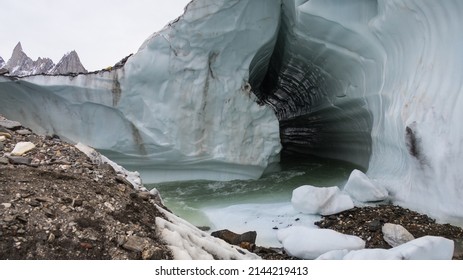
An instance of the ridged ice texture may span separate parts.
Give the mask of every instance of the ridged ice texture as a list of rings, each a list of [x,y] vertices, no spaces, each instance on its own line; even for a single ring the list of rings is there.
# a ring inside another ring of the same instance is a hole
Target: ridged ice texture
[[[278,123],[271,109],[257,105],[248,85],[249,68],[251,61],[263,44],[271,44],[277,31],[280,8],[279,1],[196,0],[189,4],[184,15],[161,31],[152,35],[128,61],[122,69],[72,77],[29,77],[17,82],[0,82],[2,98],[0,111],[11,119],[16,119],[33,128],[42,128],[42,132],[55,133],[103,150],[114,160],[129,169],[139,170],[145,182],[190,179],[207,179],[224,180],[240,178],[258,178],[269,163],[277,160],[280,149]]]
[[[289,53],[282,52],[282,73],[293,71],[293,78],[297,73],[308,75],[291,69],[303,65],[314,69],[314,74],[321,73],[318,84],[326,85],[309,98],[310,110],[335,108],[345,112],[348,118],[339,118],[333,122],[335,132],[337,127],[354,131],[364,123],[368,124],[367,114],[358,114],[351,119],[351,112],[366,110],[370,116],[371,123],[368,134],[357,133],[351,142],[336,138],[340,146],[347,145],[344,158],[360,164],[369,153],[367,175],[382,186],[386,187],[396,203],[426,212],[441,220],[463,224],[463,127],[463,95],[462,84],[463,62],[462,58],[463,40],[461,35],[463,1],[401,0],[374,1],[366,0],[338,1],[331,0],[313,0],[309,1],[284,1],[284,14],[287,19],[288,39],[283,42]],[[363,152],[358,144],[369,139],[354,139],[362,135],[371,137],[371,152]],[[291,60],[297,61],[292,68]],[[300,61],[310,61],[306,65]],[[352,100],[353,106],[348,105]]]

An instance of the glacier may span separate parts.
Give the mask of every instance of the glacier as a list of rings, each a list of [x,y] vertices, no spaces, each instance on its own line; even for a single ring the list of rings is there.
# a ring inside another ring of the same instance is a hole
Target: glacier
[[[101,150],[113,160],[129,169],[138,169],[146,182],[200,179],[228,180],[242,178],[257,178],[270,166],[279,161],[280,153],[316,156],[344,160],[358,165],[375,184],[387,190],[393,202],[431,215],[441,221],[463,224],[463,153],[462,108],[463,38],[459,36],[462,23],[463,2],[456,0],[441,1],[423,0],[353,0],[347,1],[325,0],[194,0],[186,7],[183,15],[146,40],[137,52],[122,67],[85,75],[52,77],[40,75],[18,78],[0,76],[0,112],[9,118],[17,120],[41,133],[56,134],[75,142],[81,142]]]

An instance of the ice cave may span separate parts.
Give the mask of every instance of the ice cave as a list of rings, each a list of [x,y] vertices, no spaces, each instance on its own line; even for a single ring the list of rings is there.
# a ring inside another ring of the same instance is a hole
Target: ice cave
[[[463,136],[462,60],[463,38],[461,34],[463,1],[402,0],[193,0],[185,9],[185,13],[146,40],[137,52],[121,67],[92,73],[66,76],[37,75],[25,77],[0,76],[0,112],[9,118],[17,120],[41,133],[56,134],[73,142],[82,142],[98,149],[123,166],[141,172],[145,182],[203,179],[224,180],[259,178],[266,169],[291,156],[313,156],[350,162],[362,169],[373,182],[386,188],[393,202],[428,214],[442,221],[463,224]]]

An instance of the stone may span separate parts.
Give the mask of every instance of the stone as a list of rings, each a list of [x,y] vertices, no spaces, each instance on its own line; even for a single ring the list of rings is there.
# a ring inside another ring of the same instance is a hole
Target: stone
[[[104,206],[106,206],[111,212],[115,211],[115,210],[114,206],[110,203],[108,202],[104,202]]]
[[[139,192],[138,195],[139,198],[143,200],[148,201],[150,199],[151,195],[149,192]]]
[[[3,151],[4,147],[3,141],[2,143],[0,140],[0,151]],[[0,136],[0,137],[4,137],[2,136]]]
[[[50,218],[54,218],[55,216],[55,215],[51,209],[45,208],[44,207],[43,211],[46,217]]]
[[[381,223],[380,221],[375,219],[376,220],[372,220],[368,225],[368,229],[372,232],[379,231],[377,230],[381,229]]]
[[[49,233],[51,234],[49,235],[47,240],[50,244],[51,243],[56,239],[56,237],[53,233]]]
[[[29,205],[33,207],[39,207],[41,205],[39,201],[35,200],[33,200],[29,202]]]
[[[4,135],[0,135],[0,142],[2,142],[6,140],[6,136]]]
[[[46,197],[36,197],[35,200],[39,202],[54,203],[54,200],[52,198]]]
[[[0,136],[5,137],[5,139],[10,139],[12,138],[11,134],[5,131],[0,131]]]
[[[252,243],[254,244],[256,239],[257,233],[253,231],[246,232],[242,234],[238,234],[226,229],[217,231],[211,233],[211,236],[222,239],[223,240],[230,244],[235,245],[239,245],[244,242]]]
[[[148,244],[149,244],[146,239],[141,237],[135,236],[130,236],[126,239],[128,240],[121,246],[125,249],[130,251],[139,252],[143,252],[143,251]]]
[[[13,205],[10,203],[1,203],[2,206],[7,209],[8,208],[9,208]]]
[[[116,181],[120,183],[124,184],[128,186],[133,187],[133,185],[124,177],[119,175],[117,176],[116,177]]]
[[[26,129],[20,129],[15,132],[21,135],[30,135],[32,132],[30,130]]]
[[[31,166],[32,160],[32,159],[27,157],[13,156],[8,156],[9,162],[12,164],[23,165],[27,165]]]
[[[20,123],[16,121],[6,120],[0,120],[0,127],[4,127],[5,128],[14,130],[22,127],[21,123]]]
[[[34,144],[31,142],[18,142],[11,153],[12,156],[20,156],[30,151],[35,148],[35,144]]]
[[[8,158],[2,157],[0,157],[0,164],[3,165],[7,165],[9,162]]]
[[[383,239],[392,247],[396,247],[415,239],[413,235],[409,232],[402,226],[397,224],[387,223],[382,227]]]
[[[158,247],[151,247],[144,250],[143,249],[142,255],[142,259],[145,260],[158,260],[162,259],[164,254],[162,249]]]
[[[80,245],[82,248],[88,250],[93,248],[93,245],[87,242],[81,242]]]

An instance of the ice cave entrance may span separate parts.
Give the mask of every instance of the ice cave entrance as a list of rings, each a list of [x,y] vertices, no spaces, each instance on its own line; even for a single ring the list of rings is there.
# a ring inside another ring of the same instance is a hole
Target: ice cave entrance
[[[280,123],[280,137],[283,148],[282,153],[282,160],[294,160],[294,156],[308,160],[320,158],[343,160],[357,165],[365,172],[368,168],[372,144],[371,134],[372,126],[372,115],[367,109],[362,79],[365,75],[359,66],[363,62],[352,58],[352,54],[346,53],[346,49],[338,47],[330,47],[328,43],[313,39],[310,32],[305,34],[297,33],[294,28],[293,17],[286,15],[283,9],[278,35],[272,43],[262,47],[251,63],[249,82],[260,104],[270,106],[274,111]]]
[[[342,60],[343,56],[321,45],[317,48],[306,48],[311,44],[302,38],[296,39],[283,20],[277,38],[259,51],[251,63],[249,79],[250,85],[260,105],[269,106],[273,109],[280,123],[280,137],[283,148],[280,157],[279,168],[267,172],[258,180],[236,180],[227,182],[211,181],[192,181],[163,183],[154,185],[161,191],[168,207],[177,214],[198,226],[212,227],[211,230],[221,229],[222,221],[228,222],[222,225],[234,231],[257,230],[261,227],[276,228],[286,225],[295,219],[289,212],[292,190],[302,185],[329,186],[342,186],[353,169],[367,170],[371,153],[372,141],[371,137],[372,119],[370,112],[366,108],[366,100],[359,94],[349,94],[356,90],[363,90],[346,81],[344,69],[337,69],[325,59],[319,59],[324,55],[334,56]],[[280,215],[275,215],[276,209],[283,209]]]

